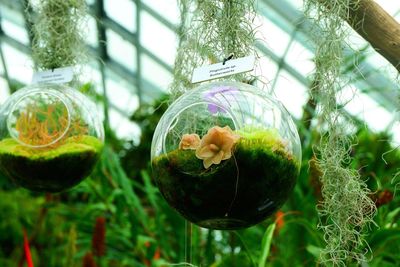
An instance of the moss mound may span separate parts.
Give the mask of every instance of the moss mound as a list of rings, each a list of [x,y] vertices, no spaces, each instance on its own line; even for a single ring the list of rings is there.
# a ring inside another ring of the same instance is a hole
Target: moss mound
[[[239,133],[241,137],[235,147],[233,157],[209,168],[205,169],[201,160],[196,157],[194,150],[174,150],[166,154],[153,159],[153,175],[161,192],[169,204],[173,207],[188,220],[203,227],[215,229],[237,229],[251,226],[260,222],[275,212],[286,200],[294,188],[299,170],[299,166],[296,160],[284,150],[284,146],[280,139],[270,131],[260,131],[252,134]]]
[[[72,137],[66,139],[64,144],[52,149],[33,149],[22,145],[13,139],[7,138],[0,141],[0,170],[7,176],[16,183],[21,186],[34,191],[59,192],[70,188],[77,184],[90,174],[98,159],[103,146],[102,142],[96,138],[91,136],[83,136],[78,138]]]

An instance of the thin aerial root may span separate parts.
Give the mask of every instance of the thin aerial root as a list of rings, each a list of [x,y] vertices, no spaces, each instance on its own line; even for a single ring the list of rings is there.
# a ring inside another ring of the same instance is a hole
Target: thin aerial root
[[[366,255],[370,249],[364,238],[365,231],[373,220],[376,209],[374,202],[369,198],[370,191],[358,172],[347,167],[351,161],[349,153],[354,137],[348,133],[349,118],[344,117],[343,113],[337,108],[339,93],[344,83],[340,78],[341,64],[343,57],[344,40],[348,35],[348,28],[344,22],[351,8],[357,8],[358,0],[306,0],[306,10],[308,16],[313,18],[319,27],[315,27],[315,40],[317,47],[315,58],[316,65],[315,82],[318,86],[312,92],[313,96],[321,106],[319,118],[327,127],[327,131],[323,135],[317,152],[318,156],[317,164],[322,174],[321,179],[323,200],[318,206],[320,218],[319,228],[324,231],[324,239],[327,244],[320,257],[320,263],[331,266],[347,266],[349,262],[355,261],[359,263],[366,261]]]

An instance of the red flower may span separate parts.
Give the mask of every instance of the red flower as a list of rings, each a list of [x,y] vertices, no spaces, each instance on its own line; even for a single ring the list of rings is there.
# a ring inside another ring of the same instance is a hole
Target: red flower
[[[283,211],[279,210],[278,210],[275,215],[276,231],[277,233],[283,228],[285,224],[285,220],[284,219],[285,213]]]
[[[103,217],[97,217],[96,222],[92,238],[92,251],[95,256],[100,257],[105,255],[106,248],[105,244],[106,224],[106,219]]]
[[[161,255],[161,252],[159,247],[158,246],[153,256],[153,260],[157,260],[160,259]]]
[[[23,231],[24,237],[24,248],[25,256],[28,267],[34,267],[32,259],[31,254],[29,243],[26,231],[25,230]]]
[[[393,200],[393,193],[390,191],[386,189],[378,193],[375,202],[377,208],[386,204],[387,204]]]
[[[81,266],[86,267],[97,267],[97,266],[94,260],[93,256],[91,252],[87,252],[84,257],[83,260],[83,265]]]

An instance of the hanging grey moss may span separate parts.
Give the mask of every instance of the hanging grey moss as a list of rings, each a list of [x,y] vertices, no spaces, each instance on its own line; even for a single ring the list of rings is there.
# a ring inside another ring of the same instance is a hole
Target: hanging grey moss
[[[40,0],[33,8],[36,15],[33,24],[32,57],[38,70],[43,70],[69,66],[74,66],[80,64],[86,56],[84,39],[81,26],[86,13],[86,5],[85,0]]]
[[[316,86],[313,90],[313,96],[320,105],[319,119],[325,125],[327,130],[322,135],[320,144],[317,149],[318,159],[318,165],[322,173],[321,179],[323,200],[318,207],[320,216],[320,222],[319,226],[324,232],[324,238],[327,244],[321,255],[320,260],[324,265],[333,266],[347,266],[354,261],[360,263],[366,261],[366,256],[368,246],[364,238],[366,228],[371,223],[376,210],[374,203],[369,197],[370,191],[356,170],[346,167],[351,160],[350,151],[353,138],[346,129],[349,129],[349,118],[344,118],[337,105],[338,94],[343,85],[340,75],[340,68],[343,56],[344,41],[348,35],[349,28],[345,26],[345,21],[349,14],[349,10],[357,7],[359,0],[306,0],[306,9],[309,16],[314,19],[319,28],[317,28],[315,61],[316,65],[315,82]]]
[[[180,5],[182,17],[182,25],[179,32],[180,36],[180,43],[177,54],[174,67],[174,80],[171,86],[172,95],[176,97],[193,88],[194,86],[191,82],[192,73],[195,68],[200,66],[223,61],[223,59],[231,55],[236,58],[252,55],[256,55],[255,48],[255,31],[254,20],[256,16],[254,0],[204,0],[200,1],[190,0],[180,0]],[[246,74],[239,74],[231,76],[230,79],[242,82],[251,81],[254,77],[248,73]],[[191,17],[186,16],[190,13]]]

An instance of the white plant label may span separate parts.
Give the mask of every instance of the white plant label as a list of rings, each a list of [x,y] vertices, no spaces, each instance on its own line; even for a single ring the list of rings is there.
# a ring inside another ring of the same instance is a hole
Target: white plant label
[[[224,65],[222,62],[210,65],[199,67],[194,70],[192,77],[192,83],[198,83],[204,81],[215,79],[235,74],[236,74],[254,70],[255,59],[254,55],[230,60],[227,60]]]
[[[62,68],[58,68],[56,69],[43,71],[34,73],[33,76],[32,80],[32,84],[54,83],[56,84],[67,83],[73,80],[73,68],[71,67],[64,67]]]

